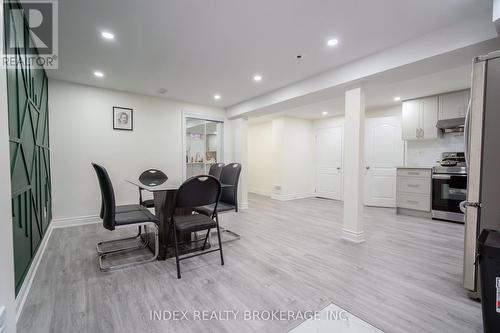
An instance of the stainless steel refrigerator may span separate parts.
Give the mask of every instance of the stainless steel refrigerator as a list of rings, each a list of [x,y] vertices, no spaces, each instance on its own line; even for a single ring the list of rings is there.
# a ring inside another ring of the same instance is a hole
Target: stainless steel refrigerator
[[[477,239],[482,229],[500,230],[500,50],[484,56],[477,57],[473,62],[471,99],[465,125],[465,152],[468,170],[467,201],[461,203],[461,208],[466,212],[465,223],[464,272],[463,280],[464,286],[470,293],[471,297],[479,297],[478,269],[476,261],[477,253]]]

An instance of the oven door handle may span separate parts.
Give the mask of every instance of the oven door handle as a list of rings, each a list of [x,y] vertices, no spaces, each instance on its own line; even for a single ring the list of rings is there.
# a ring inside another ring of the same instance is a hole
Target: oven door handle
[[[433,174],[432,177],[432,179],[451,179],[451,176],[450,175],[438,174]]]
[[[451,194],[464,194],[464,196],[467,192],[466,189],[449,188],[448,192]]]
[[[465,174],[455,174],[451,175],[447,174],[433,174],[432,177],[432,179],[444,179],[448,180],[452,178],[453,177],[467,177],[467,175]]]

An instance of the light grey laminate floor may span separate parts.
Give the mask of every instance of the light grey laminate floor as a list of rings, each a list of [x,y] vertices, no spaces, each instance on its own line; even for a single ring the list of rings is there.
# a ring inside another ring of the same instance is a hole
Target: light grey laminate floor
[[[226,214],[221,217],[222,224],[241,234],[241,240],[224,244],[226,266],[220,266],[218,253],[214,253],[182,262],[182,280],[176,280],[174,260],[152,263],[111,273],[100,273],[96,265],[95,241],[115,237],[117,233],[105,232],[99,224],[59,229],[54,229],[18,324],[18,332],[285,332],[298,325],[300,321],[289,321],[237,320],[218,321],[212,320],[150,320],[150,311],[189,311],[190,316],[196,311],[226,310],[251,311],[291,310],[295,311],[320,310],[333,303],[386,332],[482,332],[480,304],[467,298],[461,285],[463,240],[463,225],[411,217],[396,216],[392,209],[364,208],[366,243],[353,244],[340,239],[342,223],[342,205],[338,202],[312,198],[286,202],[275,201],[261,196],[250,195],[250,209],[234,214]]]

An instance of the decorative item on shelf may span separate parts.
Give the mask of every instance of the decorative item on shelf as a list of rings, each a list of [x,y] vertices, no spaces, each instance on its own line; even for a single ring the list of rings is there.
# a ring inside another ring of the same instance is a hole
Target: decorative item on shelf
[[[116,130],[128,130],[132,131],[133,129],[133,110],[129,108],[119,107],[114,106],[113,109],[113,129]]]
[[[206,159],[207,163],[217,163],[217,152],[215,151],[210,151],[206,153]]]

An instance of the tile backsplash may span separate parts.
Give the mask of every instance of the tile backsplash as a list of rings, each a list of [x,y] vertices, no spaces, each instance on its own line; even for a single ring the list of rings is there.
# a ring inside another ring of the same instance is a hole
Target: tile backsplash
[[[464,138],[463,133],[448,133],[441,138],[425,140],[418,140],[406,141],[405,160],[405,165],[410,166],[428,166],[437,165],[436,161],[440,160],[443,152],[464,152]]]

